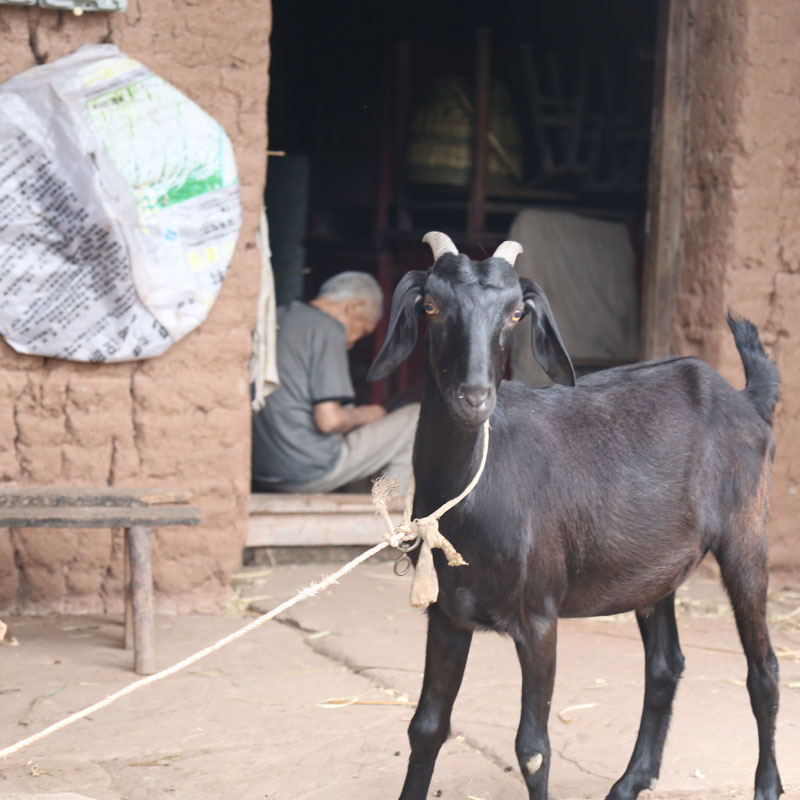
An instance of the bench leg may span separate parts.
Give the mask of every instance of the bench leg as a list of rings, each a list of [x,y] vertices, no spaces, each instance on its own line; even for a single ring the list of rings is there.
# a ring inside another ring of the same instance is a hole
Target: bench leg
[[[132,592],[131,570],[130,557],[130,538],[128,529],[125,527],[123,548],[124,560],[124,646],[125,650],[132,650],[134,646]]]
[[[153,588],[150,549],[150,529],[145,526],[132,526],[126,530],[128,534],[131,571],[134,645],[135,672],[143,675],[155,673],[154,636],[153,603]]]

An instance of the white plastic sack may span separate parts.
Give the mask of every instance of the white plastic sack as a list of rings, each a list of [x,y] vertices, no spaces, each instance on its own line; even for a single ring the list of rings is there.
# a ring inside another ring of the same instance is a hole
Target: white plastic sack
[[[0,334],[19,352],[84,361],[119,361],[157,356],[204,321],[221,288],[241,225],[241,207],[232,145],[219,124],[178,90],[111,45],[87,45],[71,55],[20,74],[0,86]]]

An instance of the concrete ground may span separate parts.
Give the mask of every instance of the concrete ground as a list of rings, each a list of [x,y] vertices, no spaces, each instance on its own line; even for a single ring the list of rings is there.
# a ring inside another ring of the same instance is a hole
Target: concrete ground
[[[295,608],[183,672],[149,686],[0,762],[0,800],[168,800],[307,800],[327,798],[361,800],[398,796],[408,753],[406,730],[420,686],[424,656],[425,615],[407,606],[409,578],[396,579],[388,562],[369,562],[318,597]],[[699,574],[679,592],[679,624],[687,668],[679,690],[659,785],[642,798],[751,798],[757,736],[744,684],[745,665],[727,603],[715,582]],[[559,631],[559,661],[550,727],[553,755],[551,798],[601,798],[626,765],[636,733],[643,689],[642,651],[632,614],[614,618],[562,621]],[[121,620],[97,617],[7,618],[12,644],[0,647],[0,749],[132,682],[131,654],[120,648]],[[462,800],[501,800],[526,797],[512,746],[519,713],[519,672],[511,642],[492,634],[477,635],[453,718],[453,734],[438,759],[430,796]],[[339,565],[304,564],[245,570],[237,581],[240,598],[224,616],[157,617],[158,668],[166,667],[242,626],[249,599],[265,611]],[[800,799],[800,591],[773,579],[771,610],[773,641],[780,660],[782,692],[776,751],[787,796]]]

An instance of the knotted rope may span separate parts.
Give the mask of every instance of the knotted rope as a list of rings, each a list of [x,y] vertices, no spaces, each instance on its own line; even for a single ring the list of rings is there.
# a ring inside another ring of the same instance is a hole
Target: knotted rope
[[[416,480],[412,474],[405,500],[403,523],[394,527],[388,511],[388,501],[398,493],[397,482],[389,478],[380,478],[374,482],[372,492],[373,500],[377,511],[386,522],[388,531],[384,538],[390,546],[400,549],[405,553],[419,545],[420,551],[411,588],[410,603],[412,607],[424,608],[437,600],[439,591],[438,579],[433,563],[432,548],[442,549],[450,566],[469,565],[439,529],[439,519],[472,492],[484,471],[488,453],[489,435],[489,423],[487,419],[483,427],[483,448],[481,461],[478,470],[466,488],[456,497],[446,502],[431,514],[423,518],[411,519]]]
[[[395,529],[386,507],[391,494],[386,489],[390,481],[382,479],[384,488],[382,495],[373,488],[373,499],[379,512],[386,522],[389,530],[384,541],[367,550],[333,573],[300,591],[293,597],[209,646],[159,672],[135,681],[101,700],[70,715],[34,734],[0,750],[0,760],[106,707],[141,688],[175,674],[245,635],[300,602],[316,595],[359,565],[390,545],[397,547],[408,541],[414,542],[418,535],[422,546],[412,585],[411,605],[425,607],[438,598],[438,581],[433,565],[431,547],[443,548],[450,565],[463,565],[467,563],[438,529],[438,519],[467,496],[475,487],[484,469],[488,451],[488,438],[489,426],[487,421],[484,426],[484,442],[482,458],[478,472],[463,492],[426,518],[411,520],[414,490],[413,476],[405,499],[404,522]]]
[[[359,565],[385,548],[387,543],[381,542],[361,554],[332,574],[300,591],[293,597],[209,646],[157,673],[140,679],[107,696],[103,699],[53,724],[34,734],[0,750],[0,760],[86,717],[145,686],[163,679],[184,669],[243,636],[300,602],[313,597]]]

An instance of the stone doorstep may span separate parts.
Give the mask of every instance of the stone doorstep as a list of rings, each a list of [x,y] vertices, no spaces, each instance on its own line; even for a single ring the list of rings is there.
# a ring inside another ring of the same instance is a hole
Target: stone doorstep
[[[386,529],[384,521],[376,514],[370,495],[365,493],[295,494],[272,494],[260,493],[251,495],[246,547],[295,547],[370,546],[381,542]],[[403,499],[397,498],[389,504],[392,517],[398,524],[402,517]]]

